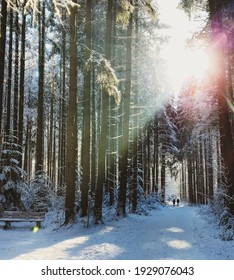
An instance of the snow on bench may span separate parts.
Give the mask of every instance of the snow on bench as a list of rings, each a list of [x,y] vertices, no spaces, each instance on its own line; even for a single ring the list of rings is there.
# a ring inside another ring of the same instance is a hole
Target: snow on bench
[[[36,227],[41,228],[41,223],[45,218],[45,212],[27,212],[9,211],[2,211],[4,212],[0,212],[0,221],[5,222],[5,228],[10,228],[11,224],[11,222],[36,222]]]

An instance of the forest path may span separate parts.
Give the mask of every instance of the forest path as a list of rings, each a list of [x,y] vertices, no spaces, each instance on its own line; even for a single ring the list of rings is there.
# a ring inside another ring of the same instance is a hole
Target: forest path
[[[197,207],[187,207],[189,206],[173,207],[167,206],[158,213],[157,217],[151,216],[144,220],[136,226],[136,230],[130,230],[130,236],[134,236],[134,232],[138,232],[138,236],[133,237],[133,241],[135,244],[129,254],[129,258],[131,259],[138,255],[139,259],[204,259],[207,257],[198,245],[201,243],[205,233],[204,230],[205,223],[197,213]]]
[[[130,214],[126,218],[115,221],[106,219],[106,225],[91,226],[87,230],[82,223],[78,223],[70,228],[54,230],[47,220],[48,226],[35,233],[29,230],[30,225],[14,224],[12,229],[6,231],[0,228],[0,259],[28,259],[49,260],[67,259],[74,260],[79,259],[88,260],[97,259],[95,260],[109,259],[124,260],[133,259],[137,260],[152,259],[173,259],[177,260],[186,259],[196,260],[197,259],[234,259],[234,241],[224,242],[217,238],[217,230],[198,214],[198,207],[181,206],[179,207],[166,206],[159,210],[152,210],[148,216],[142,216]]]

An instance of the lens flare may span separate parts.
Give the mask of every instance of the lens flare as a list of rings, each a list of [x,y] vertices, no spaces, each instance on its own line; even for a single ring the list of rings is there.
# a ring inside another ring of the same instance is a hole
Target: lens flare
[[[35,226],[36,227],[33,227],[32,231],[33,229],[33,233],[37,233],[39,231],[39,227]]]
[[[227,100],[228,105],[233,113],[234,113],[234,104],[228,97]]]

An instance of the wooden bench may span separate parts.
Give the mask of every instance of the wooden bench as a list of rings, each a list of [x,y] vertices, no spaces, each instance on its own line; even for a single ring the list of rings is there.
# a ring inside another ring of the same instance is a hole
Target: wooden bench
[[[45,218],[45,213],[43,212],[27,212],[9,211],[2,211],[4,212],[0,212],[0,221],[5,222],[5,227],[6,229],[10,228],[11,224],[11,222],[36,222],[36,227],[41,228],[41,223]]]

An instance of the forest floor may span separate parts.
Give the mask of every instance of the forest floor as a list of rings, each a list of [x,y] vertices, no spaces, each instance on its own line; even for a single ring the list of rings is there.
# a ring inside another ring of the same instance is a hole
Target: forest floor
[[[219,237],[219,230],[209,219],[204,217],[198,207],[193,207],[185,205],[174,207],[168,205],[159,209],[152,209],[147,216],[129,214],[126,218],[113,220],[107,219],[103,225],[91,225],[87,229],[82,221],[70,227],[55,228],[47,217],[42,229],[36,232],[31,231],[32,224],[26,223],[13,223],[11,230],[3,230],[3,224],[0,224],[0,260],[7,260],[22,259],[31,260],[60,260],[58,259],[74,260],[78,259],[83,260],[145,260],[169,260],[224,260],[229,259],[234,260],[234,241],[222,241]]]

